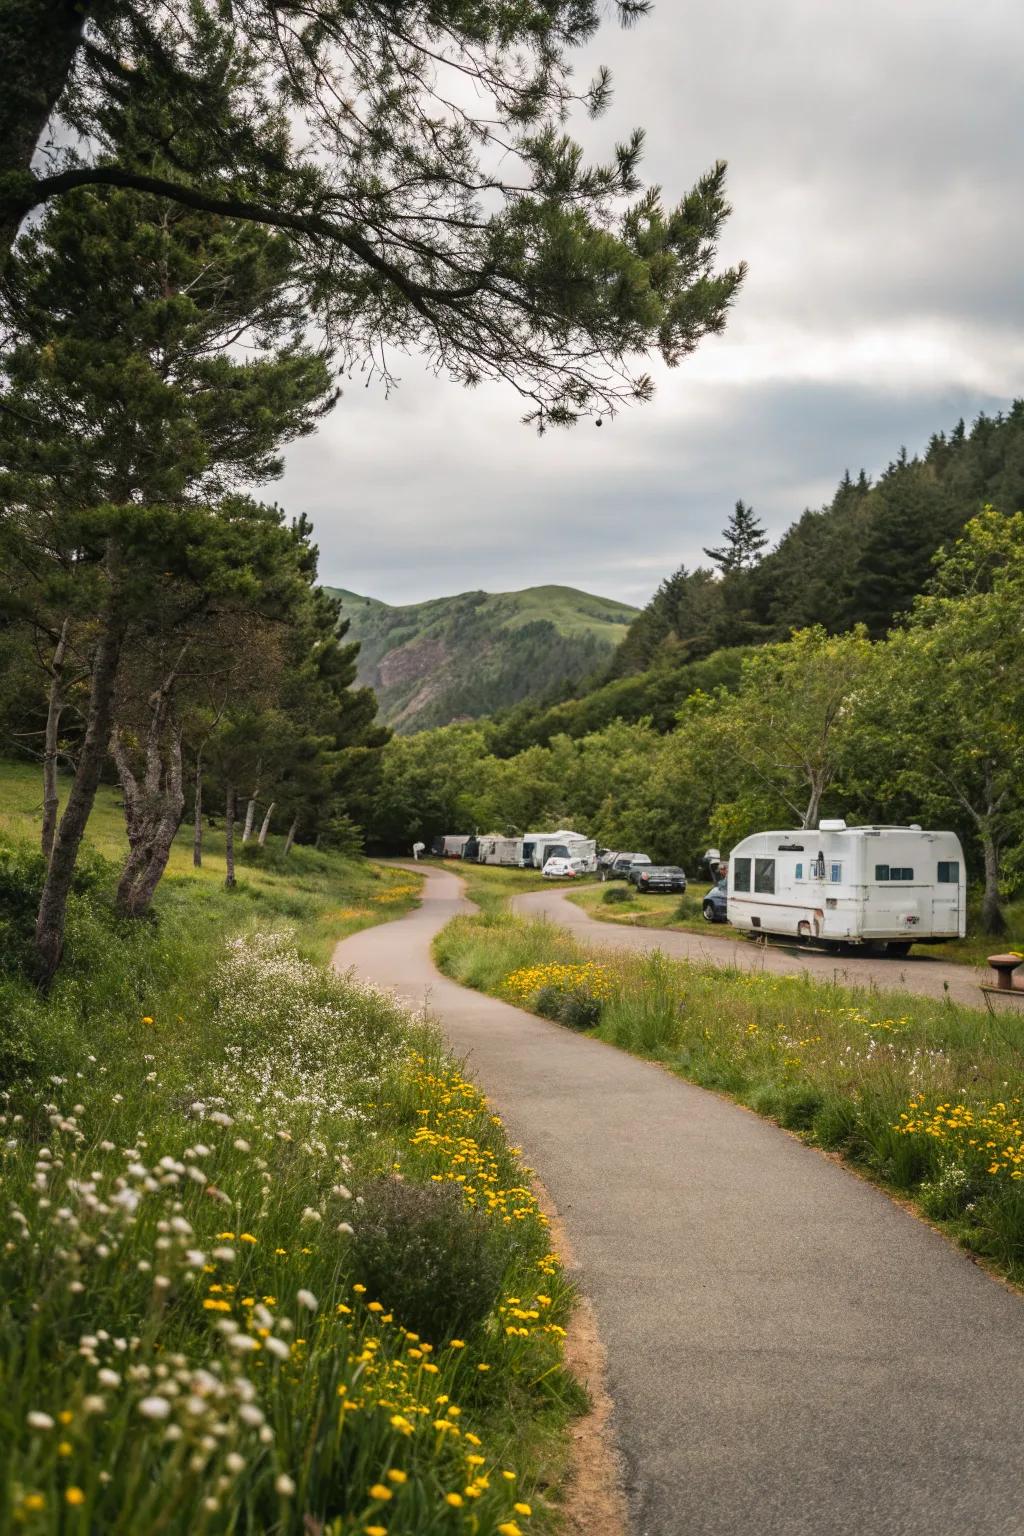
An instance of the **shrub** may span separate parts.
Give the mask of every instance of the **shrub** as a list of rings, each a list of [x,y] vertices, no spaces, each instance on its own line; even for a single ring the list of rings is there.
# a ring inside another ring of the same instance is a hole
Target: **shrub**
[[[560,1021],[569,1027],[581,1031],[596,1027],[600,1021],[602,1009],[602,1002],[591,994],[569,994],[563,998]]]
[[[625,885],[613,885],[602,895],[602,904],[613,905],[630,901],[633,896],[632,890]]]
[[[466,1206],[460,1190],[454,1183],[415,1185],[384,1177],[365,1188],[351,1248],[352,1268],[371,1296],[383,1302],[405,1326],[436,1342],[471,1331],[484,1321],[498,1300],[505,1263],[485,1215]]]

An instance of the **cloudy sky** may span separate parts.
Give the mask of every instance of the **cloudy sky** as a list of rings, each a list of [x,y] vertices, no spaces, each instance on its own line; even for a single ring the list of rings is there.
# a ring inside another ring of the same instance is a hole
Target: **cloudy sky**
[[[504,590],[556,581],[640,604],[677,564],[697,562],[739,496],[752,503],[774,536],[804,509],[827,500],[844,467],[878,472],[904,443],[914,451],[937,429],[1024,395],[1024,112],[1021,88],[1024,9],[1016,0],[684,0],[659,0],[651,17],[629,32],[609,22],[578,62],[581,78],[603,61],[614,70],[614,105],[598,122],[573,125],[596,155],[638,123],[649,131],[645,172],[673,201],[718,157],[728,160],[732,214],[721,254],[727,263],[745,257],[751,270],[725,336],[709,340],[676,371],[655,366],[656,398],[597,429],[591,423],[540,438],[519,424],[520,402],[499,385],[468,392],[428,376],[414,358],[397,360],[398,392],[352,386],[317,437],[292,448],[279,496],[289,511],[306,510],[316,522],[323,580],[398,603],[470,589]]]

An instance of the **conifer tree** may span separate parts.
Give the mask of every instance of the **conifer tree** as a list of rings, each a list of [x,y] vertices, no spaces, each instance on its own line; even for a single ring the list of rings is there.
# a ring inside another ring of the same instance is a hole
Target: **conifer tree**
[[[151,636],[225,595],[266,595],[296,578],[281,562],[280,513],[236,505],[225,514],[210,510],[231,486],[279,473],[281,444],[308,431],[335,399],[325,357],[302,343],[303,310],[294,300],[294,257],[288,240],[252,224],[234,225],[132,192],[88,189],[58,202],[20,244],[6,278],[0,315],[10,337],[0,376],[0,534],[5,607],[54,655],[69,619],[68,650],[89,681],[76,771],[54,840],[36,931],[40,973],[47,980],[60,958],[65,907],[77,855],[110,742],[119,673],[139,634]],[[247,338],[260,343],[257,359],[242,358],[232,349]]]
[[[390,373],[384,346],[420,351],[434,369],[470,386],[485,378],[507,379],[522,394],[528,418],[545,427],[649,397],[653,384],[638,360],[656,349],[670,366],[721,327],[743,276],[741,268],[715,271],[716,243],[727,212],[722,164],[712,167],[674,207],[639,179],[644,133],[633,131],[601,164],[589,164],[564,126],[571,108],[596,115],[610,98],[607,71],[579,90],[572,80],[571,52],[590,39],[599,23],[599,0],[401,0],[385,5],[321,0],[285,7],[271,1],[11,0],[0,9],[0,264],[28,214],[85,186],[118,187],[159,197],[165,205],[276,228],[292,240],[302,292],[349,363]],[[623,21],[639,18],[648,0],[617,0]]]
[[[705,548],[703,552],[718,568],[723,575],[753,569],[759,562],[769,539],[753,510],[742,501],[738,500],[726,526],[723,530],[723,544],[716,548]]]

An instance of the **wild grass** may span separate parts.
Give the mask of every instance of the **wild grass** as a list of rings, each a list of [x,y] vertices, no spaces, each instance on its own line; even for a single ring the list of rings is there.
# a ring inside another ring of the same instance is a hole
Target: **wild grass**
[[[225,862],[223,825],[203,828],[203,866],[197,870],[192,863],[192,825],[186,823],[179,832],[154,904],[154,917],[171,928],[198,915],[219,928],[244,925],[252,915],[294,922],[304,951],[326,962],[340,937],[401,914],[416,904],[421,886],[421,877],[358,858],[296,844],[286,858],[283,853],[284,836],[271,834],[263,850],[236,837],[237,885],[233,892],[224,891]],[[0,835],[20,845],[37,846],[41,822],[41,780],[39,767],[0,759]],[[88,825],[85,848],[118,865],[128,851],[118,790],[103,785]]]
[[[702,899],[710,887],[706,882],[691,884],[683,895],[663,893],[638,894],[626,882],[612,882],[583,888],[572,892],[569,899],[593,918],[623,925],[703,932],[716,931],[702,917]],[[604,898],[611,891],[623,891],[623,899],[607,903]]]
[[[44,999],[20,973],[18,946],[1,945],[0,1161],[5,1197],[0,1233],[0,1533],[114,1532],[396,1536],[548,1530],[556,1519],[547,1490],[561,1474],[568,1417],[582,1406],[580,1390],[560,1363],[570,1297],[524,1171],[482,1095],[443,1051],[437,1034],[382,993],[333,976],[297,943],[299,928],[357,900],[337,859],[304,868],[323,888],[291,890],[292,863],[226,894],[209,878],[171,878],[152,922],[122,922],[109,904],[112,869],[91,852],[72,903],[66,964]],[[0,853],[0,922],[33,903],[34,852],[22,843]],[[364,875],[366,898],[402,884],[403,872]],[[406,896],[367,907],[376,919],[401,910]],[[453,1311],[449,1275],[474,1302]],[[418,1327],[402,1318],[414,1298]]]
[[[529,967],[592,967],[601,977],[602,1006],[596,1034],[614,1045],[659,1062],[701,1086],[729,1095],[825,1149],[839,1153],[880,1182],[912,1199],[955,1238],[1019,1284],[1024,1283],[1024,1017],[1015,1012],[995,1015],[903,993],[869,996],[799,974],[793,976],[744,971],[673,961],[658,953],[636,955],[589,951],[556,926],[504,916],[456,919],[437,937],[435,951],[440,967],[453,978],[536,1010],[542,982],[524,994],[518,980]]]

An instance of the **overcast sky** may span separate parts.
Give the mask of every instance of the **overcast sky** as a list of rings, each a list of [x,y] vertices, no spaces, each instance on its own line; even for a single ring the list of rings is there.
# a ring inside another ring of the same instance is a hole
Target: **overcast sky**
[[[938,428],[1005,406],[1024,389],[1024,111],[1021,100],[1024,6],[1017,0],[715,0],[661,0],[649,18],[627,33],[609,22],[578,61],[581,79],[603,61],[614,71],[615,101],[599,122],[573,125],[596,155],[638,123],[649,131],[645,173],[673,201],[718,157],[728,160],[732,214],[721,253],[726,263],[745,257],[751,269],[727,330],[674,371],[655,365],[656,398],[597,429],[591,422],[540,438],[519,423],[521,406],[512,392],[494,384],[470,393],[426,374],[414,358],[397,360],[398,392],[352,385],[318,435],[292,448],[279,496],[289,512],[308,511],[317,526],[322,580],[399,603],[475,588],[497,591],[556,581],[640,604],[680,562],[696,563],[739,497],[751,502],[775,537],[805,508],[826,502],[844,468],[879,471],[904,443],[913,452]]]

